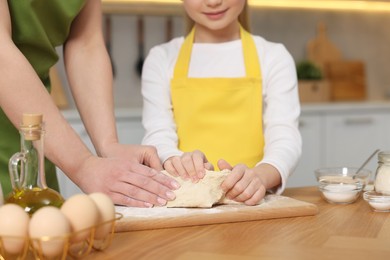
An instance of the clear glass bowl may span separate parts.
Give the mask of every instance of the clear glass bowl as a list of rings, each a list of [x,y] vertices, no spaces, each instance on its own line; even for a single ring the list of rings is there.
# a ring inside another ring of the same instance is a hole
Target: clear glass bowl
[[[352,181],[343,182],[342,180],[328,180],[324,179],[319,181],[319,189],[322,193],[323,198],[328,202],[334,204],[348,204],[352,203],[356,201],[360,195],[363,189],[363,183],[358,180]]]
[[[326,180],[330,180],[338,182],[343,182],[345,183],[351,181],[352,183],[356,182],[356,180],[361,182],[363,184],[363,188],[369,183],[370,179],[371,171],[367,169],[361,169],[357,175],[356,173],[358,169],[359,168],[351,167],[330,167],[328,168],[322,168],[315,170],[315,174],[317,181]]]
[[[368,203],[374,211],[379,212],[390,212],[390,195],[386,194],[379,193],[375,191],[365,191],[363,195],[364,200],[368,202]]]

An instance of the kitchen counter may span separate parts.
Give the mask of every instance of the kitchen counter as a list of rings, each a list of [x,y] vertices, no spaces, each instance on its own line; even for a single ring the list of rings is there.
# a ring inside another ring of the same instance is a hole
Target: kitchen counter
[[[366,112],[376,110],[388,109],[390,111],[390,100],[379,100],[377,101],[366,101],[344,102],[335,102],[313,103],[305,103],[301,104],[301,108],[302,114],[306,114],[322,112],[336,112],[334,113],[343,112],[360,112],[364,111]]]
[[[142,108],[138,107],[130,107],[126,108],[116,108],[115,110],[115,114],[117,121],[118,119],[131,118],[139,118],[139,120],[142,116]],[[81,121],[79,113],[77,109],[65,109],[61,110],[61,112],[66,119],[70,122],[77,122]]]
[[[103,252],[92,252],[86,259],[160,259],[241,259],[327,259],[388,259],[390,252],[390,222],[389,213],[377,213],[372,211],[367,203],[361,197],[356,203],[348,205],[333,205],[324,201],[316,187],[307,187],[303,188],[288,188],[283,195],[316,204],[319,208],[319,213],[313,216],[277,219],[188,227],[119,233],[115,234],[111,246]]]
[[[381,109],[390,109],[390,101],[366,101],[362,102],[340,102],[318,103],[305,103],[301,105],[302,114],[306,114],[322,112],[330,112],[353,111],[357,111],[355,112],[364,111],[374,110]],[[142,115],[142,107],[131,107],[125,108],[115,108],[115,114],[117,118],[140,118]],[[61,111],[65,118],[72,121],[81,119],[78,113],[77,109],[63,109]]]

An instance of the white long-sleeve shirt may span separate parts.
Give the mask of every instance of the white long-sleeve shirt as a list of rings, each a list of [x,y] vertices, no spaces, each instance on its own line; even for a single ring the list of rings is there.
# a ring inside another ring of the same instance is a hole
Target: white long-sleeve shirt
[[[270,42],[259,36],[253,36],[257,50],[260,63],[262,78],[263,110],[263,127],[265,143],[263,159],[258,163],[268,163],[275,167],[281,174],[282,184],[277,188],[278,195],[284,190],[288,176],[294,171],[301,154],[301,138],[298,128],[298,121],[300,113],[300,106],[297,88],[297,80],[294,60],[283,45]],[[156,147],[162,163],[170,157],[183,154],[178,148],[178,138],[173,115],[170,91],[170,84],[179,51],[185,38],[181,37],[151,49],[144,63],[142,79],[142,93],[144,101],[143,114],[143,124],[146,131],[142,144],[152,145]],[[222,43],[194,43],[189,69],[189,77],[199,78],[216,77],[245,77],[245,70],[241,40]]]

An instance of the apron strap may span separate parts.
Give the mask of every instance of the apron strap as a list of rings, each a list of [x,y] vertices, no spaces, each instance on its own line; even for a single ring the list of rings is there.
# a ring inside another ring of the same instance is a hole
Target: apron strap
[[[240,26],[240,35],[242,43],[243,48],[243,52],[244,62],[246,70],[246,76],[254,78],[261,78],[260,64],[259,63],[258,55],[250,55],[257,52],[255,44],[251,34],[244,29]],[[195,31],[195,26],[185,39],[180,50],[174,71],[174,78],[187,78],[188,76],[189,65],[191,56],[194,39]]]
[[[261,73],[257,49],[254,41],[252,35],[240,26],[240,31],[242,44],[243,48],[244,62],[246,70],[246,75],[247,77],[256,78],[261,78]]]

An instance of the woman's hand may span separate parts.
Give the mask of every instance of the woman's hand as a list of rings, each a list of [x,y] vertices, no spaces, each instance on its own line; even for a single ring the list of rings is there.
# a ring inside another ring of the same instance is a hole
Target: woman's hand
[[[77,170],[77,182],[84,192],[90,193],[97,191],[103,192],[109,195],[113,200],[115,204],[122,205],[140,207],[151,207],[155,205],[163,206],[166,202],[175,198],[173,191],[181,186],[174,179],[161,173],[162,167],[155,148],[151,146],[135,145],[127,145],[116,143],[112,143],[105,146],[104,152],[100,155],[104,158],[92,156],[83,163]]]
[[[154,169],[148,167],[137,162],[121,158],[101,158],[96,156],[92,156],[82,162],[84,163],[77,169],[76,174],[72,175],[77,177],[76,182],[84,192],[89,193],[100,191],[110,196],[115,204],[136,207],[151,207],[155,205],[163,206],[170,200],[175,198],[173,191],[181,186],[175,180]]]
[[[159,158],[158,157],[156,148],[152,146],[140,145],[130,145],[117,143],[113,143],[106,146],[104,150],[104,154],[101,155],[102,157],[127,159],[133,162],[137,162],[141,164],[145,165],[159,171],[163,169]]]
[[[205,174],[205,170],[214,170],[213,164],[209,163],[204,153],[198,150],[191,152],[187,152],[180,156],[175,156],[171,157],[165,161],[163,165],[165,170],[174,176],[179,176],[186,180],[190,179],[194,182],[196,182],[203,178]]]

